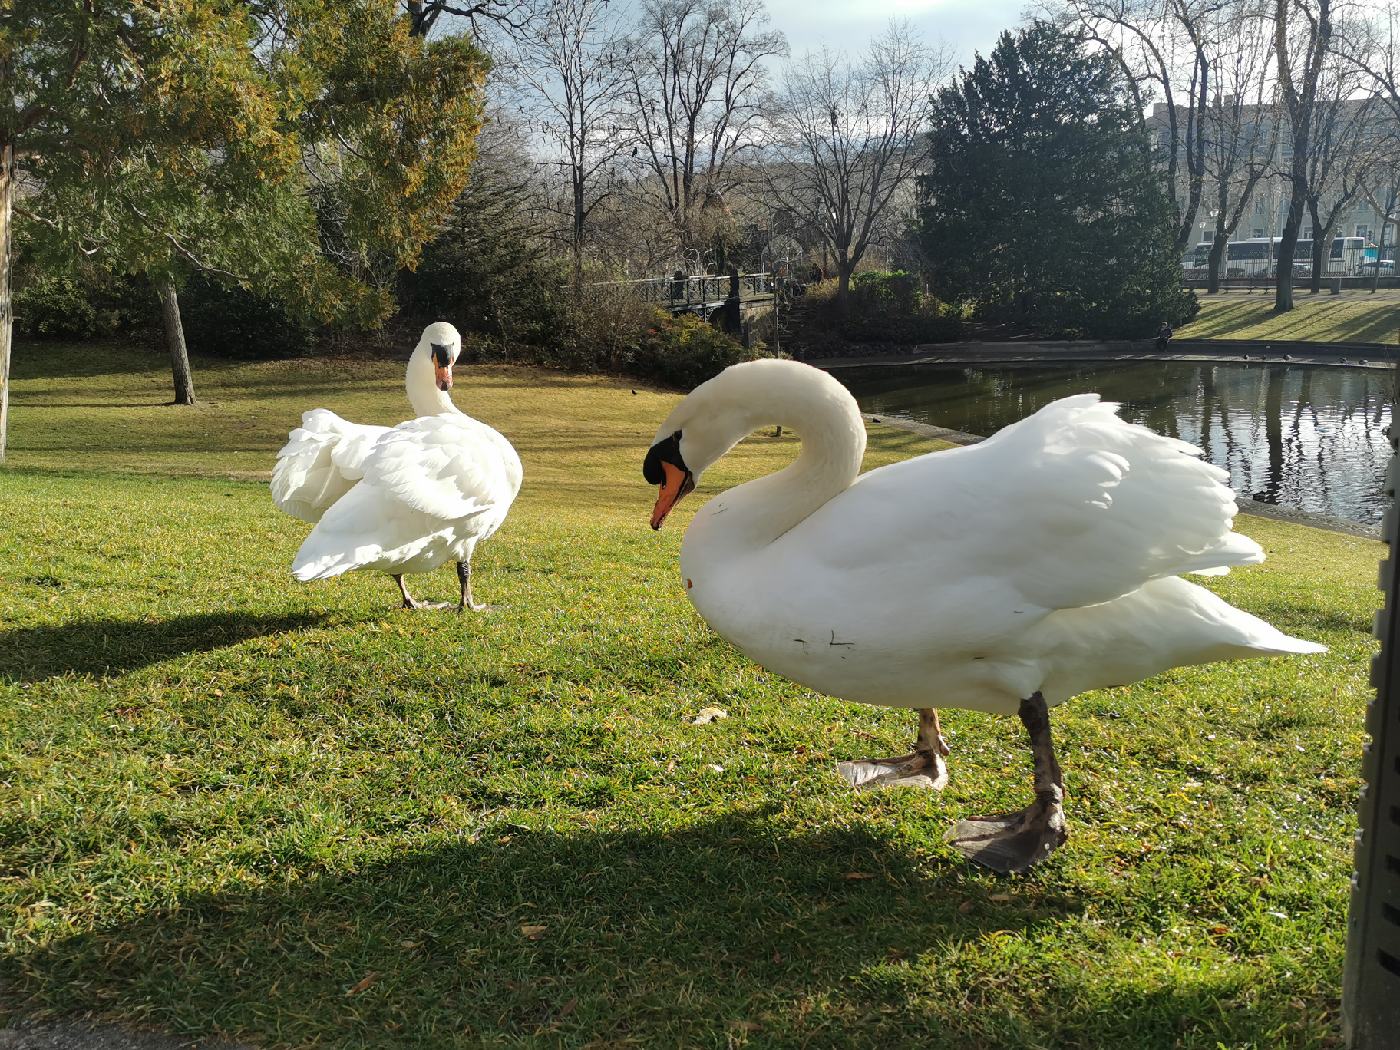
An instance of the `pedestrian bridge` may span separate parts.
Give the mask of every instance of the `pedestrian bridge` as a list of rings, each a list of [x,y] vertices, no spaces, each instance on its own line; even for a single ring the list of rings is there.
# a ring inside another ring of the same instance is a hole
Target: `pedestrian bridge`
[[[640,300],[668,310],[674,315],[693,313],[709,321],[715,320],[719,311],[736,298],[741,311],[757,310],[771,303],[780,290],[785,290],[788,279],[766,272],[733,275],[675,275],[668,277],[598,283],[602,286],[628,289]]]

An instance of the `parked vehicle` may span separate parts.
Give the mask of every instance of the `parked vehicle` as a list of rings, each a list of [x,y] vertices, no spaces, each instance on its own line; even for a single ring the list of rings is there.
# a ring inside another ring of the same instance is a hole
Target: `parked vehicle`
[[[1227,243],[1226,274],[1230,276],[1272,276],[1275,272],[1275,262],[1281,238],[1254,238]],[[1327,260],[1326,276],[1352,276],[1362,274],[1368,246],[1366,237],[1334,237]],[[1311,276],[1312,239],[1300,238],[1295,246],[1294,277]],[[1183,261],[1183,269],[1190,270],[1208,268],[1212,241],[1201,241],[1188,252]]]

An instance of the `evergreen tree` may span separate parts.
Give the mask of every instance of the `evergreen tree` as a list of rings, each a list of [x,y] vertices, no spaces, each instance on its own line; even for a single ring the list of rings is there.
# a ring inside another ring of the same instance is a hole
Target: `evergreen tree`
[[[1182,289],[1181,264],[1173,246],[1172,209],[1160,186],[1128,84],[1106,54],[1088,54],[1075,39],[1039,21],[1015,34],[1003,33],[989,59],[981,57],[933,99],[930,168],[921,181],[921,234],[936,292],[943,298],[970,301],[982,319],[1009,322],[1051,335],[1146,336],[1164,321],[1179,324],[1196,312],[1194,295]]]

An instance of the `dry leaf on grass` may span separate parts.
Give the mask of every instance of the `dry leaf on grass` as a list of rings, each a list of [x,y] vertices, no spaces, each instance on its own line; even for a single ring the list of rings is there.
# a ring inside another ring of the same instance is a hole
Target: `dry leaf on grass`
[[[370,971],[358,982],[345,992],[347,996],[354,996],[362,993],[370,987],[377,979],[379,975],[376,971]]]
[[[728,716],[727,712],[720,708],[711,706],[702,708],[695,717],[691,719],[689,724],[697,726],[708,724],[715,721],[727,718]]]
[[[543,939],[548,927],[544,925],[525,924],[520,926],[520,931],[527,939],[537,941]]]
[[[844,874],[845,880],[867,880],[876,877],[872,874],[863,872],[851,871]]]

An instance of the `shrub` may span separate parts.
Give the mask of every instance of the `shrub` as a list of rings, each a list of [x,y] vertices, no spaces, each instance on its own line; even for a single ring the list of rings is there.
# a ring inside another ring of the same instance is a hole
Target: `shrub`
[[[914,276],[904,271],[866,271],[854,275],[851,288],[852,307],[858,312],[870,314],[893,314],[901,316],[911,316],[920,309],[921,291]]]
[[[768,356],[761,347],[746,347],[692,313],[673,318],[664,311],[655,311],[652,324],[642,333],[629,372],[662,384],[688,390],[707,380],[732,364]]]
[[[19,334],[31,338],[78,339],[106,337],[147,327],[154,316],[154,294],[144,283],[133,278],[106,278],[100,275],[84,276],[68,273],[46,273],[25,267],[17,269],[13,305],[15,326]]]
[[[623,290],[585,288],[578,297],[570,297],[563,328],[546,344],[509,343],[491,336],[468,338],[464,350],[469,360],[526,362],[578,372],[626,375],[687,391],[734,363],[767,356],[761,345],[749,349],[695,315],[671,316],[668,312],[642,303]]]
[[[181,316],[187,343],[192,353],[239,358],[267,358],[302,355],[314,351],[317,333],[313,325],[296,317],[276,302],[239,288],[196,275],[180,291]]]
[[[836,281],[828,281],[808,286],[804,297],[795,304],[794,315],[803,318],[793,340],[807,356],[840,356],[853,344],[889,343],[906,344],[949,342],[963,338],[963,320],[959,308],[941,302],[923,291],[916,276],[902,271],[867,271],[854,275],[848,306],[844,314],[835,299]]]

